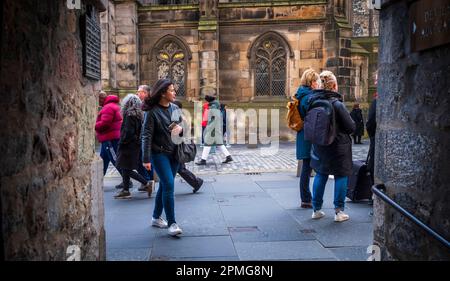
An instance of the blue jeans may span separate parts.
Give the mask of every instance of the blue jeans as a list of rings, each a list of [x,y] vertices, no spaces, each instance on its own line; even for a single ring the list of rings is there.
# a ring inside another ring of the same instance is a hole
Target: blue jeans
[[[107,171],[110,161],[119,172],[120,174],[121,172],[116,166],[117,155],[117,151],[119,139],[114,139],[114,140],[102,142],[101,144],[101,148],[100,155],[103,160],[103,175],[105,175]]]
[[[322,207],[325,188],[328,179],[328,175],[319,173],[317,172],[314,179],[313,188],[313,198],[312,200],[314,211],[320,210]],[[348,176],[335,176],[334,202],[333,202],[336,210],[344,210],[345,204],[345,200],[347,189]]]
[[[306,203],[311,203],[312,198],[309,186],[310,178],[311,173],[312,169],[310,165],[310,158],[306,158],[308,159],[303,159],[302,169],[300,177],[300,190],[301,202]]]
[[[169,227],[172,223],[176,223],[175,219],[174,196],[174,179],[179,167],[179,163],[174,159],[168,155],[163,153],[153,153],[151,159],[152,164],[160,180],[159,186],[155,200],[155,205],[153,213],[153,218],[158,218],[161,216],[163,209],[165,212]]]

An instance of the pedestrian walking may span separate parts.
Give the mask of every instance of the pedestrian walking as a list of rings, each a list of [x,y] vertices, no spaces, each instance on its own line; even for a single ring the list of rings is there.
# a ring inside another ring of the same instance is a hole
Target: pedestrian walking
[[[101,145],[101,150],[100,155],[103,160],[103,175],[105,175],[107,171],[110,161],[115,167],[116,165],[118,144],[120,137],[120,130],[122,123],[122,117],[120,112],[119,97],[112,95],[105,96],[102,92],[99,97],[99,102],[102,107],[97,116],[95,127],[96,136]]]
[[[179,108],[174,103],[176,95],[173,83],[167,79],[161,79],[156,82],[152,89],[152,94],[145,99],[143,109],[146,113],[144,119],[142,138],[143,159],[144,167],[149,171],[153,166],[160,180],[158,189],[155,200],[155,205],[152,217],[152,226],[163,228],[168,228],[168,234],[174,236],[182,234],[182,230],[176,222],[175,217],[174,184],[174,179],[179,167],[179,164],[174,157],[176,145],[172,140],[172,137],[178,136],[182,133],[181,120],[181,116]],[[165,213],[167,221],[161,217],[163,209]]]
[[[154,190],[155,185],[154,178],[154,173],[153,169],[149,171],[148,171],[143,167],[142,163],[138,166],[137,171],[141,176],[145,178],[145,180],[151,184],[151,190]],[[147,85],[140,85],[137,90],[136,95],[140,100],[142,105],[147,96],[151,94],[151,88]],[[145,185],[140,184],[142,185],[138,188],[138,191],[143,192],[149,192],[150,189]],[[115,186],[116,189],[122,189],[124,188],[124,184],[123,182],[118,185]],[[140,152],[139,159],[142,159],[142,149],[140,149]],[[132,188],[133,184],[131,180],[129,188]],[[151,193],[148,194],[151,195]]]
[[[310,165],[311,146],[311,142],[304,139],[304,130],[302,129],[296,133],[296,152],[297,160],[302,160],[302,168],[299,182],[301,203],[300,208],[312,208],[312,198],[309,185],[310,185],[310,177],[312,169]],[[295,97],[299,102],[298,109],[301,118],[304,120],[309,102],[309,98],[313,95],[313,89],[319,88],[320,84],[320,79],[319,74],[312,69],[308,69],[303,72],[300,82],[301,85],[296,92]]]
[[[130,177],[140,182],[141,186],[140,190],[147,190],[149,198],[151,196],[153,189],[153,182],[148,180],[138,173],[133,170],[138,170],[141,165],[142,167],[141,150],[141,133],[143,117],[143,112],[141,108],[142,104],[138,96],[133,94],[129,94],[122,100],[122,110],[123,122],[121,128],[121,133],[118,148],[117,167],[122,170],[123,187],[114,197],[117,199],[123,199],[132,197],[130,191],[131,183]]]
[[[187,169],[185,163],[180,163],[180,166],[178,170],[178,174],[193,188],[193,193],[195,193],[200,189],[203,184],[204,180],[200,178]],[[182,108],[182,103],[176,100],[173,103],[179,107],[181,110]]]
[[[355,103],[352,110],[350,114],[351,117],[355,123],[355,130],[352,136],[354,140],[354,144],[362,144],[361,139],[361,138],[364,133],[364,121],[362,111],[358,103]]]
[[[209,102],[208,104],[207,102],[202,105],[202,123],[201,121],[202,129],[202,140],[201,147],[205,146],[204,145],[204,135],[205,131],[208,121],[208,110]]]
[[[313,210],[312,219],[321,219],[325,214],[322,209],[324,191],[329,175],[334,175],[335,184],[334,193],[334,200],[335,214],[334,221],[339,222],[345,221],[349,219],[348,215],[344,213],[345,201],[348,179],[352,172],[352,141],[350,135],[355,129],[355,124],[351,118],[343,102],[343,96],[338,91],[338,85],[335,75],[329,71],[323,71],[320,75],[323,89],[314,91],[314,96],[311,100],[311,104],[315,100],[326,100],[331,103],[334,113],[335,131],[334,139],[330,145],[318,145],[313,143],[311,155],[311,166],[316,172],[313,185]]]
[[[196,162],[197,165],[206,165],[206,161],[209,154],[213,145],[217,146],[227,158],[222,162],[224,164],[233,161],[232,157],[227,149],[224,144],[223,135],[223,117],[220,111],[220,105],[216,98],[216,93],[210,93],[212,94],[205,95],[205,99],[208,103],[208,122],[204,132],[204,141],[205,141],[201,158],[199,162]]]

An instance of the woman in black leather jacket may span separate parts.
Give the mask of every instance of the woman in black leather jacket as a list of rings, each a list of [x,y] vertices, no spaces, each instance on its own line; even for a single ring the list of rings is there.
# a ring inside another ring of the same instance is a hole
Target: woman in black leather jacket
[[[174,201],[174,179],[179,167],[179,163],[175,160],[174,156],[176,144],[173,142],[172,137],[179,136],[182,132],[182,127],[178,125],[181,121],[181,111],[174,103],[176,94],[173,83],[167,79],[162,79],[157,81],[152,90],[152,95],[147,97],[144,101],[143,109],[145,113],[142,136],[143,165],[148,170],[153,166],[160,180],[159,186],[155,200],[155,205],[152,218],[152,226],[163,228],[169,227],[168,231],[169,235],[175,236],[181,234],[182,230],[177,224],[175,220]],[[161,217],[163,209],[166,215],[167,222]]]

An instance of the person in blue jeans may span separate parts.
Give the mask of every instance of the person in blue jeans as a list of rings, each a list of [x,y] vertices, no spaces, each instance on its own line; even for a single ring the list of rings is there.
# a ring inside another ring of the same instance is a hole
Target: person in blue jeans
[[[329,71],[323,71],[320,75],[321,82],[323,89],[314,91],[314,95],[309,102],[312,102],[317,99],[324,100],[328,100],[333,106],[336,125],[336,133],[333,142],[329,145],[325,146],[313,144],[311,154],[311,166],[316,172],[313,185],[313,195],[312,199],[313,207],[312,219],[319,219],[325,216],[325,212],[321,211],[323,203],[323,197],[325,188],[329,175],[334,175],[335,184],[334,195],[334,204],[335,212],[334,221],[341,222],[348,220],[349,216],[344,212],[348,178],[352,172],[352,141],[350,134],[354,132],[355,128],[355,124],[343,103],[343,99],[342,95],[338,93],[338,87],[335,75]]]
[[[299,184],[300,188],[301,208],[312,208],[312,198],[309,186],[311,171],[312,169],[310,165],[310,157],[311,143],[304,139],[304,130],[302,129],[297,132],[296,141],[296,152],[297,160],[302,160],[302,167]],[[302,119],[304,120],[307,110],[309,97],[313,94],[313,89],[319,88],[320,84],[320,75],[310,68],[303,72],[302,76],[300,81],[301,85],[298,89],[295,97],[299,102],[298,110]]]
[[[172,140],[182,133],[182,127],[179,125],[182,121],[180,109],[174,103],[176,95],[173,83],[167,79],[160,79],[154,85],[152,91],[152,95],[147,96],[144,101],[143,109],[146,113],[144,119],[142,135],[142,161],[145,168],[150,171],[153,166],[160,180],[158,189],[155,200],[155,205],[152,218],[152,226],[163,228],[168,228],[168,234],[174,236],[182,234],[182,230],[176,222],[175,217],[174,184],[174,179],[179,167],[179,164],[174,157],[176,145]],[[161,217],[163,210],[165,213],[167,221]]]

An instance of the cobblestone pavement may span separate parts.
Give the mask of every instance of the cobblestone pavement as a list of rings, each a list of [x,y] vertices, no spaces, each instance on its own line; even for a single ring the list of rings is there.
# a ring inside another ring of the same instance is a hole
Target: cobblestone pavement
[[[249,148],[245,145],[232,145],[228,149],[235,161],[227,164],[221,164],[225,157],[218,151],[209,155],[206,166],[199,166],[191,162],[187,164],[187,168],[197,175],[219,174],[238,173],[255,173],[278,172],[296,172],[297,168],[297,164],[295,147],[295,143],[280,143],[278,151],[274,153],[266,146],[255,148]],[[369,140],[363,140],[363,145],[353,145],[353,160],[366,160],[369,144]],[[111,164],[106,175],[108,177],[118,177],[119,173]],[[197,159],[195,163],[199,158],[203,149],[198,145]]]

